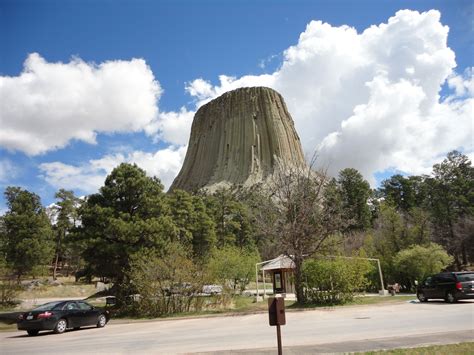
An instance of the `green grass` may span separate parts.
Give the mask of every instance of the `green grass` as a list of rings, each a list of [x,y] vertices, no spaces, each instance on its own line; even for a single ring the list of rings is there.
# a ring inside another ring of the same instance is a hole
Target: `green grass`
[[[398,349],[379,351],[359,353],[356,354],[373,355],[377,355],[381,354],[388,355],[442,355],[459,355],[463,354],[470,355],[474,353],[474,342],[468,342],[464,343],[445,345],[430,346],[414,348],[404,349]]]
[[[416,300],[415,296],[402,295],[399,295],[395,296],[386,296],[382,297],[378,296],[358,297],[357,297],[351,302],[346,304],[349,305],[363,305],[380,304],[395,303],[404,302],[412,300]]]
[[[344,304],[329,305],[313,304],[300,305],[296,303],[296,301],[285,300],[285,308],[290,309],[311,309],[333,307],[339,307],[359,305],[366,305],[387,304],[405,302],[412,300],[416,300],[415,296],[398,295],[393,297],[391,296],[381,297],[377,296],[357,297],[352,301]],[[230,309],[228,311],[237,313],[255,311],[268,310],[267,298],[260,302],[256,303],[254,297],[248,297],[238,296],[234,298],[234,306]]]
[[[413,296],[398,295],[393,297],[391,296],[381,297],[377,296],[357,297],[352,301],[342,304],[336,304],[332,305],[324,304],[311,304],[300,305],[293,301],[290,305],[285,302],[285,304],[289,309],[312,309],[332,307],[343,307],[361,305],[368,305],[387,304],[405,302],[417,299]]]

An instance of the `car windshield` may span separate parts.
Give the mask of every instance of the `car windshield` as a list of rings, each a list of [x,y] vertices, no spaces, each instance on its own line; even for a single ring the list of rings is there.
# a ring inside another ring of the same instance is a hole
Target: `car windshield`
[[[459,282],[474,281],[474,273],[468,273],[464,274],[457,274],[457,278]]]
[[[63,301],[57,301],[55,302],[50,302],[42,305],[38,307],[33,309],[35,311],[39,311],[52,310],[60,308],[64,303]]]

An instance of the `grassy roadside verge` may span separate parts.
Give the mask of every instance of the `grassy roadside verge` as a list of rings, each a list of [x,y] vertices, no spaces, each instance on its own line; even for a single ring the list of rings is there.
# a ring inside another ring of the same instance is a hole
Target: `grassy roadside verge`
[[[382,355],[380,354],[389,355],[430,355],[434,354],[459,355],[468,355],[473,354],[474,342],[465,342],[465,343],[442,345],[430,346],[413,348],[401,349],[397,349],[356,353],[356,354],[361,355]]]
[[[389,296],[385,297],[372,296],[368,297],[356,297],[353,301],[340,305],[321,305],[315,304],[299,305],[294,301],[285,301],[285,307],[287,311],[296,310],[306,310],[326,308],[344,307],[361,305],[394,304],[417,299],[413,296],[398,295],[394,297]],[[268,305],[266,299],[262,302],[255,303],[251,297],[243,297],[241,298],[236,298],[235,303],[235,307],[229,311],[235,313],[243,313],[255,311],[268,311]]]
[[[223,316],[233,316],[268,312],[268,304],[266,299],[260,302],[256,303],[253,297],[248,297],[238,296],[233,299],[233,304],[228,308],[194,312],[183,313],[156,318],[128,318],[130,317],[115,318],[113,322],[124,322],[147,321],[172,319],[204,317]],[[359,297],[348,303],[341,305],[315,305],[310,304],[302,306],[293,301],[285,301],[285,307],[287,312],[317,309],[331,309],[354,306],[377,305],[381,305],[402,303],[417,299],[413,296],[379,297],[376,296],[372,297]]]

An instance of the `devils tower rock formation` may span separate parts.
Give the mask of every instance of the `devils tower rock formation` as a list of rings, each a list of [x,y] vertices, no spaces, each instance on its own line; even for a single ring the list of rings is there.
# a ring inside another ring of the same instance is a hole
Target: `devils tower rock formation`
[[[240,88],[226,93],[203,106],[197,112],[193,121],[188,149],[182,169],[174,181],[170,189],[182,189],[190,191],[202,188],[213,190],[220,186],[238,185],[249,186],[259,182],[264,182],[278,169],[282,166],[304,166],[305,162],[299,138],[294,128],[294,124],[281,95],[272,89],[262,87]]]

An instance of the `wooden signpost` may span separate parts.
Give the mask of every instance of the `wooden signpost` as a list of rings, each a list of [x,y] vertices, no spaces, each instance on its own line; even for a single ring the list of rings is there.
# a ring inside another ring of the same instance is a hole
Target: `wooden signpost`
[[[277,333],[278,355],[282,355],[281,333],[280,326],[286,324],[286,321],[284,305],[284,298],[280,297],[273,297],[268,299],[269,321],[269,326],[277,326]]]

